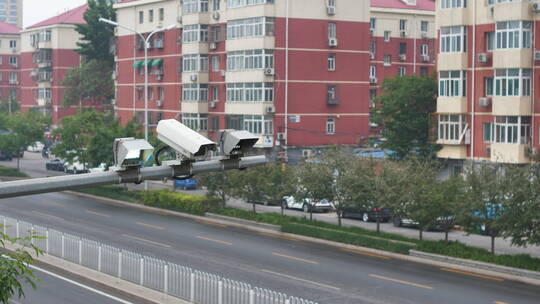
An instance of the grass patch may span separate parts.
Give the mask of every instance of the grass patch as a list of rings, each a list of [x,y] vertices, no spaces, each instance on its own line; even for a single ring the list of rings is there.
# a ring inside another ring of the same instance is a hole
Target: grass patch
[[[8,167],[0,166],[0,176],[9,177],[29,177],[26,173],[18,171],[16,168],[12,168]]]
[[[126,201],[134,203],[141,203],[140,196],[140,191],[133,190],[131,191],[126,190],[124,187],[118,186],[101,186],[97,187],[89,188],[74,190],[77,192],[99,196],[119,200]]]
[[[216,208],[211,210],[211,212],[216,214],[244,219],[259,222],[276,225],[280,226],[295,219],[294,217],[287,216],[276,213],[254,213],[251,211],[244,210],[227,207],[223,208]]]

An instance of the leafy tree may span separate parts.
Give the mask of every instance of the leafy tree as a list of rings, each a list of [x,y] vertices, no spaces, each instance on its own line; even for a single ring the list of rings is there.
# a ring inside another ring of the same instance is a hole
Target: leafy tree
[[[10,115],[20,110],[20,106],[19,102],[13,99],[9,98],[10,99],[0,99],[0,113],[8,114]]]
[[[268,190],[268,177],[272,170],[271,166],[260,166],[241,171],[234,175],[234,177],[231,181],[233,185],[232,191],[232,195],[236,196],[251,204],[252,202],[253,212],[256,213],[256,206],[255,202],[268,200],[267,192]]]
[[[284,207],[282,203],[281,203],[284,196],[288,196],[293,194],[296,190],[296,184],[297,182],[294,170],[292,167],[283,163],[284,164],[269,164],[270,169],[268,173],[266,186],[266,197],[268,198],[269,202],[275,205],[280,204],[281,206],[281,213],[284,214]]]
[[[395,213],[400,214],[404,213],[403,209],[407,202],[408,187],[406,166],[396,162],[386,161],[378,163],[379,168],[378,173],[375,178],[374,186],[374,190],[376,194],[373,198],[378,209],[379,208],[391,208]]]
[[[24,150],[30,145],[41,139],[42,139],[44,130],[48,124],[48,119],[37,112],[31,111],[26,112],[19,112],[14,115],[8,116],[0,116],[0,125],[9,132],[0,136],[0,148],[5,154],[14,155],[17,159],[17,169],[20,170],[20,159]]]
[[[114,55],[110,50],[110,46],[115,37],[114,28],[109,25],[99,21],[100,17],[114,21],[116,21],[116,13],[113,7],[114,0],[88,0],[88,8],[85,12],[84,17],[86,24],[78,24],[76,27],[77,32],[81,35],[81,42],[76,43],[78,47],[77,52],[82,55],[88,60],[95,60],[105,65],[112,67],[114,63]]]
[[[219,198],[221,202],[221,206],[225,208],[228,197],[232,197],[234,193],[235,181],[237,180],[236,176],[238,172],[234,170],[224,171],[212,172],[204,174],[199,176],[201,183],[206,186],[209,196]]]
[[[62,102],[64,106],[80,105],[83,101],[88,100],[101,105],[109,105],[114,96],[114,82],[111,77],[113,71],[113,67],[101,61],[95,60],[89,60],[82,63],[80,67],[75,67],[68,72],[62,81],[62,85],[66,87]]]
[[[429,135],[430,114],[436,111],[437,84],[434,78],[430,77],[406,76],[397,76],[392,79],[386,78],[382,85],[382,93],[376,100],[376,106],[372,111],[372,115],[373,121],[383,126],[382,135],[388,140],[382,143],[382,147],[396,152],[393,156],[399,159],[404,159],[412,154],[416,154],[423,158],[433,158],[438,147],[430,142]]]
[[[25,283],[36,289],[36,283],[40,281],[40,280],[29,266],[34,262],[31,253],[33,253],[37,256],[43,252],[33,244],[28,247],[17,248],[15,251],[6,251],[5,249],[7,244],[28,244],[32,238],[38,238],[35,236],[31,236],[23,238],[11,238],[7,235],[0,232],[0,246],[3,250],[4,254],[0,255],[0,302],[4,304],[11,303],[11,299],[15,297],[22,298],[25,296],[24,288],[23,284]]]

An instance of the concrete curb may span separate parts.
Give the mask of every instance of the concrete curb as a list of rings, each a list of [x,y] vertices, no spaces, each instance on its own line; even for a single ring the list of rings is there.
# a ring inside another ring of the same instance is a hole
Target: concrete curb
[[[69,262],[53,256],[45,254],[38,257],[32,254],[36,266],[49,270],[57,274],[68,277],[76,281],[96,288],[103,291],[113,292],[126,300],[134,303],[149,304],[190,304],[192,303],[149,288],[138,285],[101,272],[96,271],[74,263]],[[6,249],[12,251],[23,247],[16,244],[6,244]],[[26,250],[30,253],[30,248]]]
[[[340,249],[351,249],[373,255],[397,259],[410,262],[430,265],[438,267],[450,268],[476,274],[520,282],[528,284],[540,286],[540,278],[523,277],[519,275],[509,273],[500,272],[493,268],[482,269],[474,267],[474,261],[469,265],[465,265],[453,263],[449,260],[444,261],[431,259],[431,258],[400,254],[386,251],[337,242],[331,241],[300,235],[282,232],[257,226],[250,225],[253,221],[244,221],[241,223],[236,219],[232,220],[228,217],[219,215],[219,219],[210,217],[192,215],[179,212],[161,209],[97,196],[83,193],[68,191],[63,192],[69,194],[81,197],[91,198],[95,200],[114,205],[137,209],[143,211],[157,214],[174,216],[215,223],[248,230],[265,233],[297,240],[309,242],[322,245],[331,246]],[[497,265],[484,263],[491,266]],[[519,269],[510,268],[519,271]]]
[[[206,213],[205,217],[213,219],[223,220],[233,222],[244,225],[250,225],[270,230],[276,231],[276,232],[281,230],[280,226],[264,223],[257,222],[249,220],[237,218],[234,218],[226,216],[210,213]]]
[[[427,259],[449,263],[459,265],[487,270],[502,273],[504,273],[517,276],[521,276],[530,278],[540,280],[540,272],[497,265],[484,262],[470,260],[452,257],[429,253],[419,251],[415,250],[410,250],[409,252],[411,256]]]

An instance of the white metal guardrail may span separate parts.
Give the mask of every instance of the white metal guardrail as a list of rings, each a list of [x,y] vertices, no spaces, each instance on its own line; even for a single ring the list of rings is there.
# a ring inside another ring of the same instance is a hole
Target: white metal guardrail
[[[274,291],[252,286],[249,284],[228,279],[222,277],[158,259],[150,257],[58,231],[0,215],[0,223],[3,228],[3,233],[13,238],[26,237],[33,234],[44,238],[34,238],[31,242],[45,253],[143,286],[198,304],[318,304],[312,301],[290,296]]]

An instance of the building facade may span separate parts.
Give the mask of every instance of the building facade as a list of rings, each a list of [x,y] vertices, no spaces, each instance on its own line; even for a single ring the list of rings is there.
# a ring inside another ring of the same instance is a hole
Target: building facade
[[[23,17],[23,0],[0,0],[0,22],[8,23],[16,26],[22,29]]]
[[[369,72],[370,88],[369,93],[370,107],[375,106],[373,100],[381,93],[379,88],[385,78],[391,78],[397,75],[407,75],[428,76],[434,73],[437,50],[436,45],[437,32],[435,26],[435,2],[431,0],[371,0],[370,15],[370,61]],[[377,132],[381,130],[376,124],[370,123],[371,130]]]
[[[57,124],[62,117],[76,113],[76,107],[62,107],[62,101],[64,89],[61,83],[65,75],[74,67],[79,66],[81,59],[80,55],[75,51],[80,36],[75,29],[75,25],[84,23],[83,15],[87,8],[87,4],[79,7],[26,28],[21,33],[21,67],[20,74],[21,92],[20,97],[22,109],[32,108],[51,115],[53,124]]]
[[[18,100],[20,96],[20,28],[11,24],[0,22],[0,99],[5,100]]]
[[[439,96],[437,101],[438,123],[438,141],[443,147],[438,156],[458,166],[466,160],[523,164],[531,162],[536,156],[539,143],[540,127],[538,116],[540,112],[540,105],[534,101],[540,97],[537,80],[540,74],[536,67],[540,64],[540,40],[535,39],[535,34],[540,26],[540,4],[536,1],[517,1],[499,0],[477,1],[443,1],[437,2],[437,27],[439,34],[439,50],[438,56]]]
[[[149,68],[150,123],[154,124],[160,119],[177,118],[187,125],[214,139],[219,129],[230,128],[248,130],[259,137],[258,148],[291,147],[315,147],[335,144],[359,145],[369,137],[369,34],[369,2],[365,0],[254,0],[186,0],[182,1],[164,0],[134,0],[115,4],[118,22],[140,32],[147,33],[160,27],[176,23],[177,29],[158,34],[152,39],[148,62]],[[123,122],[135,117],[142,121],[144,110],[144,74],[143,45],[133,33],[119,27],[117,38],[117,85],[116,112]]]

